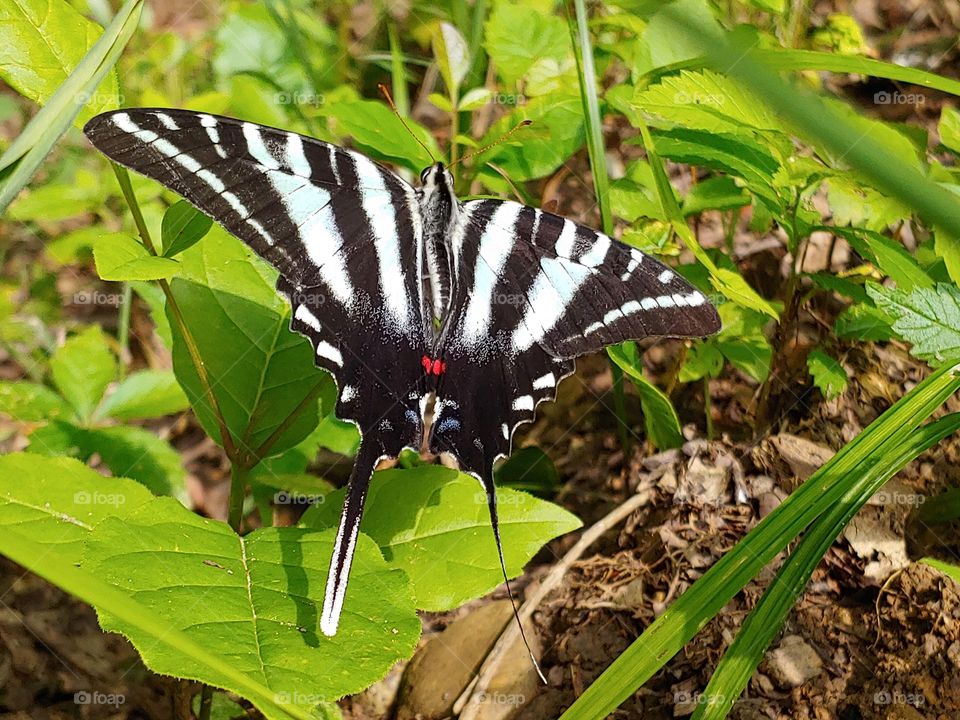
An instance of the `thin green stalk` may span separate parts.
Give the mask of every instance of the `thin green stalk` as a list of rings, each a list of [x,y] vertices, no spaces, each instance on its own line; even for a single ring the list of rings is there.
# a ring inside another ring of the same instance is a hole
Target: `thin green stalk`
[[[249,469],[236,462],[231,462],[231,483],[229,499],[228,519],[228,523],[232,529],[238,533],[240,532],[243,516],[243,508],[248,477],[249,473]]]
[[[401,45],[398,38],[395,25],[392,21],[388,21],[387,26],[390,51],[392,91],[392,96],[399,114],[405,117],[409,115],[410,109],[409,92],[407,83],[406,70]]]
[[[247,462],[247,467],[251,468],[266,456],[277,441],[299,416],[303,412],[317,401],[325,384],[323,381],[319,381],[311,389],[263,443],[252,452]]]
[[[608,362],[610,366],[612,375],[612,386],[614,402],[614,409],[617,421],[617,431],[621,447],[625,455],[628,453],[631,443],[630,434],[628,430],[625,395],[624,373],[621,367],[608,358]]]
[[[212,708],[213,693],[214,689],[208,685],[204,685],[201,690],[198,720],[210,720],[210,715]]]
[[[133,298],[131,285],[126,282],[123,285],[122,301],[119,308],[118,329],[118,339],[120,350],[119,379],[121,380],[125,377],[130,356],[129,344],[131,309]]]

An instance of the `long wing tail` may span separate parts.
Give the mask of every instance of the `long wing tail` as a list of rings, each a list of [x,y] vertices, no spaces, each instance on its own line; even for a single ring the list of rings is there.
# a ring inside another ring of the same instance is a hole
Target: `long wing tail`
[[[320,625],[321,632],[328,636],[334,636],[337,631],[342,610],[352,561],[360,526],[364,504],[371,477],[376,465],[383,456],[379,443],[365,437],[361,441],[356,458],[343,507],[328,574]]]

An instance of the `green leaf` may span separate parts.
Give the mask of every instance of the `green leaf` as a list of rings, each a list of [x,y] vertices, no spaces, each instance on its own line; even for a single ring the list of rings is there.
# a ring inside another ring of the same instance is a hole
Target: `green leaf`
[[[948,148],[956,154],[960,155],[960,111],[948,105],[943,105],[937,130],[942,144]]]
[[[838,338],[862,341],[887,341],[894,337],[894,333],[892,329],[893,318],[879,308],[865,302],[852,304],[837,316],[834,327],[834,331]]]
[[[163,216],[161,232],[163,252],[164,257],[171,258],[182,252],[196,243],[208,233],[212,225],[212,219],[197,210],[184,199],[169,207]]]
[[[608,355],[632,380],[640,396],[647,437],[656,448],[662,450],[682,446],[683,440],[679,419],[668,397],[644,376],[641,360],[634,343],[624,343],[607,348]]]
[[[411,579],[418,608],[433,611],[448,610],[490,591],[502,582],[502,575],[489,518],[486,493],[475,478],[438,466],[423,466],[409,470],[395,469],[376,473],[372,480],[365,507],[361,530],[376,541],[390,566],[404,570]],[[497,493],[503,549],[508,575],[514,578],[549,539],[581,527],[580,522],[564,509],[515,490],[500,488]],[[309,527],[335,528],[338,522],[344,490],[329,495],[324,504],[311,508],[301,521]]]
[[[7,217],[12,220],[22,221],[55,222],[69,219],[96,209],[101,203],[101,199],[88,188],[76,182],[68,183],[53,183],[21,193],[8,209]]]
[[[34,422],[60,418],[67,418],[71,416],[72,410],[60,396],[45,386],[26,381],[0,381],[0,412],[20,422]]]
[[[143,0],[129,0],[119,10],[105,32],[19,135],[0,157],[0,173],[18,163],[0,187],[0,214],[4,211],[13,199],[26,184],[60,137],[66,132],[83,107],[80,101],[102,81],[117,59],[136,28]]]
[[[908,291],[918,288],[933,288],[934,282],[920,266],[916,259],[898,242],[865,228],[837,228],[830,229],[848,241],[861,256],[873,262],[880,270],[897,283],[900,289]]]
[[[498,72],[508,86],[513,86],[539,61],[546,59],[560,60],[571,53],[570,39],[564,22],[559,18],[529,5],[498,3],[487,21],[484,45]]]
[[[178,262],[170,258],[153,256],[146,249],[140,241],[124,233],[113,233],[102,237],[94,244],[94,256],[98,274],[103,280],[119,281],[167,279],[179,273],[180,267]]]
[[[478,87],[467,91],[460,100],[458,106],[461,111],[471,111],[479,109],[487,104],[493,98],[493,93],[490,89],[483,87]]]
[[[632,102],[636,110],[685,128],[721,134],[741,134],[745,131],[769,131],[775,136],[785,132],[783,124],[755,95],[732,80],[709,70],[696,72],[683,71],[678,75],[666,77],[657,84],[644,89],[639,87]]]
[[[821,391],[825,398],[829,400],[839,396],[846,390],[848,379],[846,371],[840,363],[821,350],[815,349],[808,354],[807,361],[807,366],[816,387]]]
[[[0,78],[23,95],[41,105],[45,104],[73,71],[102,34],[104,29],[85,18],[64,0],[13,0],[0,6]],[[82,108],[76,122],[78,127],[95,114],[118,107],[118,95],[116,73],[111,74],[80,102]]]
[[[126,377],[106,399],[99,408],[98,415],[123,421],[159,417],[185,411],[190,405],[173,372],[168,370],[141,370]]]
[[[694,343],[690,348],[678,375],[679,382],[691,382],[708,377],[713,378],[719,375],[723,367],[724,359],[723,355],[713,342]]]
[[[202,357],[229,430],[243,447],[255,449],[268,439],[300,404],[307,393],[318,384],[332,388],[332,378],[314,365],[314,355],[308,339],[289,331],[289,305],[274,292],[276,272],[253,254],[247,247],[216,225],[203,241],[180,255],[183,272],[170,286]],[[205,431],[220,443],[220,431],[210,400],[206,397],[183,338],[168,305],[167,310],[174,336],[173,353],[174,371]],[[275,455],[299,443],[320,423],[315,402],[298,414],[277,439],[270,452]]]
[[[384,675],[396,661],[411,655],[421,630],[404,573],[386,566],[375,544],[368,537],[359,537],[337,636],[325,637],[317,629],[319,607],[323,601],[323,578],[327,572],[335,531],[318,532],[299,528],[261,528],[241,538],[223,523],[201,518],[168,499],[157,499],[120,518],[105,518],[87,539],[82,566],[124,592],[168,624],[221,657],[228,658],[236,669],[273,691],[276,702],[308,710],[318,702],[361,691]],[[119,618],[101,610],[100,621],[105,630],[128,636],[152,671],[192,679],[239,692],[229,678],[208,669],[188,656],[157,647],[153,639]]]
[[[918,288],[910,292],[882,287],[873,283],[867,285],[867,292],[879,308],[895,318],[892,328],[901,337],[912,345],[910,353],[935,365],[960,356],[960,290],[955,286],[941,283],[934,288]]]
[[[524,120],[531,120],[533,124],[518,131],[511,139],[477,156],[476,161],[478,168],[491,163],[503,169],[515,183],[540,178],[550,174],[563,164],[584,142],[583,110],[578,96],[555,96],[534,98],[494,123],[481,141],[481,146],[495,141]]]
[[[457,28],[447,22],[439,22],[435,27],[431,37],[434,56],[447,89],[450,94],[454,94],[462,83],[470,68],[471,60],[467,43]]]
[[[89,419],[102,397],[106,388],[115,377],[117,372],[116,358],[107,345],[107,339],[98,326],[90,326],[67,340],[53,355],[50,362],[52,380],[61,394],[75,409],[79,417],[83,420]]]
[[[734,271],[726,268],[716,268],[710,275],[711,282],[717,290],[734,302],[743,307],[766,314],[775,319],[779,318],[778,313],[769,302],[762,298],[749,285],[744,278]]]
[[[561,485],[558,471],[549,456],[537,446],[527,446],[514,451],[495,471],[495,480],[498,487],[503,486],[532,493],[539,496],[549,496],[557,491]]]
[[[223,523],[201,518],[169,499],[152,499],[144,489],[129,480],[102,477],[74,461],[17,454],[0,458],[0,517],[2,552],[94,605],[105,630],[129,637],[150,669],[161,673],[200,681],[244,695],[271,717],[314,717],[308,710],[321,701],[363,689],[412,652],[421,629],[403,573],[387,568],[373,542],[360,537],[340,628],[335,639],[318,635],[316,626],[325,575],[334,535],[291,528],[261,529],[241,538]],[[18,552],[21,537],[33,552]]]
[[[960,240],[951,236],[945,232],[934,229],[934,249],[937,256],[943,259],[946,268],[951,280],[956,284],[960,284]]]
[[[688,217],[699,214],[707,210],[718,210],[722,211],[735,210],[750,205],[750,196],[732,178],[723,176],[713,176],[695,184],[683,199],[682,209],[684,216]]]
[[[42,543],[65,561],[79,565],[82,553],[82,544],[94,526],[111,515],[130,513],[154,498],[150,492],[140,484],[126,480],[102,476],[75,459],[63,457],[49,458],[23,453],[12,453],[0,457],[0,527],[4,533],[15,531],[32,540]]]
[[[409,118],[406,122],[411,131],[431,150],[429,154],[407,130],[399,118],[385,104],[375,101],[364,100],[337,103],[322,110],[335,119],[343,133],[352,137],[357,148],[377,159],[400,163],[417,172],[432,164],[441,154],[432,134]]]

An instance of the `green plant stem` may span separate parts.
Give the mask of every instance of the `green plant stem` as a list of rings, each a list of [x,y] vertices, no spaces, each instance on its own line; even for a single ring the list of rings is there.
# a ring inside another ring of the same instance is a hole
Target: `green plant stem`
[[[161,279],[157,281],[163,291],[167,305],[171,312],[187,347],[191,360],[195,367],[205,397],[209,398],[221,435],[221,441],[228,458],[232,461],[237,457],[237,451],[223,415],[217,398],[213,390],[202,356],[167,280]],[[129,207],[142,242],[146,250],[154,256],[158,254],[132,188],[127,170],[116,163],[111,163],[125,199]]]
[[[625,393],[624,374],[622,369],[614,362],[608,358],[608,362],[610,366],[612,375],[612,386],[614,401],[614,408],[617,419],[617,430],[622,450],[627,456],[630,446],[630,435],[628,428],[625,398]]]
[[[248,477],[249,473],[249,469],[240,465],[239,463],[231,462],[231,483],[229,499],[228,522],[231,528],[239,534],[241,527],[243,516],[243,508]]]
[[[198,716],[198,720],[210,720],[210,715],[212,707],[213,694],[214,690],[210,685],[204,685],[201,690],[199,711]]]
[[[132,287],[127,281],[123,285],[123,291],[121,304],[119,309],[118,326],[118,340],[120,348],[119,379],[121,380],[125,377],[127,369],[127,364],[130,359],[129,341],[130,329],[130,322],[133,298],[132,293]]]
[[[281,436],[292,424],[300,414],[317,401],[323,389],[324,382],[320,381],[313,386],[300,402],[277,427],[265,441],[251,453],[246,463],[247,467],[251,468],[263,459]]]

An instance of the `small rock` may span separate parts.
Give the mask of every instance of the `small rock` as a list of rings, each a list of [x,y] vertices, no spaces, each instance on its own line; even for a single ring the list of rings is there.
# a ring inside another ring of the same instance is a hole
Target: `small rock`
[[[822,672],[823,662],[815,650],[801,637],[797,635],[790,635],[783,638],[779,647],[767,654],[766,662],[767,670],[776,684],[782,688],[788,689],[798,687]]]
[[[782,433],[770,438],[771,443],[789,466],[794,475],[802,482],[809,478],[812,474],[833,457],[835,452],[831,449],[801,437],[786,433]]]
[[[960,670],[960,641],[954,641],[947,649],[946,654],[948,659]]]

